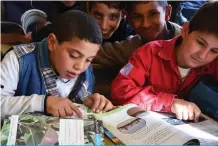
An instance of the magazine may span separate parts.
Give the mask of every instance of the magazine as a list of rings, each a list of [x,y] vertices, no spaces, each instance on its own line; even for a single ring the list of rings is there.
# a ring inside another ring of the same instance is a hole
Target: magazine
[[[31,10],[27,10],[22,16],[21,19],[21,23],[19,24],[13,22],[5,21],[1,21],[1,33],[8,33],[15,32],[24,34],[28,34],[27,33],[29,26],[39,21],[44,21],[42,22],[46,21],[47,17],[46,13],[40,10],[36,9],[29,9]]]
[[[53,117],[30,113],[32,114],[14,115],[9,118],[10,119],[5,119],[3,126],[1,130],[1,144],[17,145],[36,144],[53,144],[51,145],[58,144],[62,145],[65,144],[93,144],[102,145],[103,143],[104,130],[102,121],[94,119],[78,119],[68,118],[64,119],[57,117]]]
[[[162,144],[176,144],[180,145],[189,144],[197,144],[195,145],[204,144],[218,144],[218,124],[216,121],[212,120],[205,116],[201,116],[199,122],[195,123],[192,121],[177,120],[174,114],[164,114],[150,111],[146,112],[137,106],[138,105],[131,104],[122,106],[112,111],[103,114],[95,115],[96,118],[103,121],[103,126],[113,134],[105,134],[109,135],[116,141],[116,137],[124,144],[153,144],[157,145]],[[117,144],[120,144],[119,140]]]

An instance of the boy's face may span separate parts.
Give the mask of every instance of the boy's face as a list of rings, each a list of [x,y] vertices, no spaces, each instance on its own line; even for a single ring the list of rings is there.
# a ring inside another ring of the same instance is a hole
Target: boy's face
[[[62,42],[64,43],[59,44],[54,34],[50,34],[48,38],[48,45],[50,52],[50,58],[52,65],[56,72],[58,72],[61,77],[67,79],[75,78],[76,77],[87,69],[90,64],[92,60],[96,55],[100,47],[99,45],[83,40],[79,39],[80,38],[75,37],[70,41]]]
[[[166,29],[166,20],[167,22],[170,18],[171,12],[171,6],[167,6],[166,9],[165,9],[156,2],[148,2],[146,3],[138,3],[133,5],[131,10],[132,11],[128,13],[128,19],[131,25],[137,34],[141,36],[147,41],[151,41],[159,39],[164,39],[164,32]]]
[[[199,31],[194,31],[190,33],[188,31],[188,23],[186,23],[183,27],[182,34],[183,40],[180,46],[177,50],[176,55],[177,53],[177,62],[180,67],[187,68],[195,68],[206,65],[206,64],[210,63],[214,60],[215,60],[218,55],[218,37],[211,33]]]
[[[65,0],[61,2],[67,7],[71,7],[77,2],[74,0],[66,0],[68,1]]]
[[[98,2],[94,2],[94,4],[90,11],[90,13],[96,20],[99,24],[102,31],[102,35],[103,39],[109,39],[117,29],[119,26],[121,19],[121,15],[122,11],[118,9],[113,8],[109,8],[106,4]]]

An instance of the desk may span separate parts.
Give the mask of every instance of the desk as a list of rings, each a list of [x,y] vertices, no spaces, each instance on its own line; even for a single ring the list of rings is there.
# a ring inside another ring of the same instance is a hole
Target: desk
[[[105,134],[104,137],[104,144],[107,145],[115,145]]]

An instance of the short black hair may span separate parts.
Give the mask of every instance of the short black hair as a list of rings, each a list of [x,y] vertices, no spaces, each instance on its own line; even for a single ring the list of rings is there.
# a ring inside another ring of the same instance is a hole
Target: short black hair
[[[213,34],[217,36],[218,38],[218,19],[216,18],[218,13],[218,1],[209,1],[211,2],[206,2],[195,14],[190,21],[189,26],[189,33],[191,33],[193,31],[197,31],[208,32]]]
[[[119,10],[123,10],[125,8],[125,4],[121,1],[89,1],[88,4],[89,7],[88,8],[90,12],[91,10],[95,4],[96,3],[102,3],[106,5],[110,8],[118,9]]]
[[[78,37],[79,39],[88,41],[92,43],[101,45],[102,43],[102,35],[100,27],[96,20],[88,14],[84,12],[77,10],[69,10],[71,11],[67,11],[57,16],[57,17],[53,23],[53,31],[57,39],[59,44],[63,43],[65,41],[71,41],[73,37]]]
[[[127,13],[131,13],[133,5],[139,4],[142,3],[157,2],[162,8],[163,6],[164,11],[165,9],[168,5],[167,1],[165,0],[161,1],[157,1],[153,0],[154,1],[126,1],[125,4],[125,11],[126,9]]]

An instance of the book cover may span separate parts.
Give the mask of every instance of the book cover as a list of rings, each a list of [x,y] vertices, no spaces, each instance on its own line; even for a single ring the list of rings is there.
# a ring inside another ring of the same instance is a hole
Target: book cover
[[[1,144],[12,144],[9,139],[9,136],[12,140],[14,135],[15,139],[15,144],[23,145],[28,144],[59,144],[60,134],[59,136],[60,128],[60,120],[63,120],[58,117],[53,117],[41,115],[27,114],[23,114],[25,115],[20,115],[17,123],[17,127],[16,129],[16,124],[12,125],[10,119],[5,119],[4,122],[1,132]],[[96,133],[99,137],[100,134],[100,143],[103,144],[103,138],[104,132],[103,125],[102,121],[94,119],[82,119],[83,126],[82,128],[84,132],[84,144],[95,144]],[[69,118],[74,121],[80,119],[75,119]],[[77,130],[70,130],[72,131],[67,131],[69,132],[73,132]],[[78,135],[82,133],[77,133],[77,137]]]

